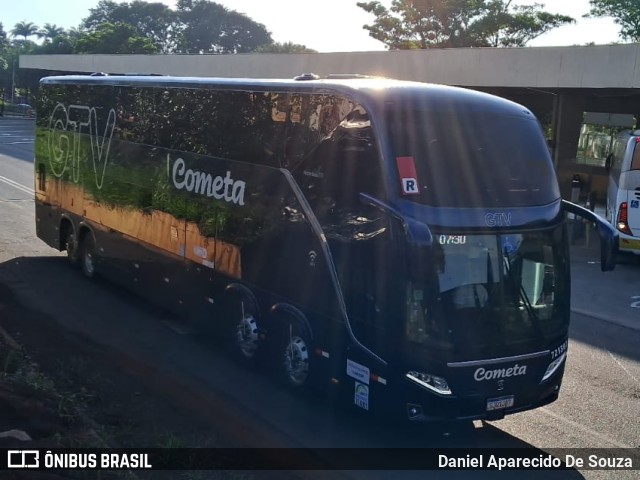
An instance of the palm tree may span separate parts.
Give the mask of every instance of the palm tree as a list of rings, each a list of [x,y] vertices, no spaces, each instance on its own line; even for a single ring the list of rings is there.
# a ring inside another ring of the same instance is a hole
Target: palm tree
[[[70,27],[68,31],[67,32],[68,37],[72,40],[75,41],[79,38],[85,34],[85,32],[82,28],[74,27]]]
[[[36,35],[38,31],[38,27],[30,22],[22,21],[15,24],[14,28],[10,31],[13,36],[23,36],[26,41],[29,36]]]
[[[47,41],[51,41],[55,38],[64,34],[65,33],[65,29],[54,24],[46,23],[43,28],[36,32],[37,38],[43,38]]]
[[[8,47],[7,35],[4,29],[2,22],[0,22],[0,52],[5,52],[6,48]]]

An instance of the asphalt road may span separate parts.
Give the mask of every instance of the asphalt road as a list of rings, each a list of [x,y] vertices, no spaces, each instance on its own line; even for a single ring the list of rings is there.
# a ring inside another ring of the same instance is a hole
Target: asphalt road
[[[145,365],[167,384],[166,395],[181,395],[174,386],[185,380],[198,386],[216,401],[221,415],[212,421],[212,428],[248,430],[254,446],[351,447],[391,448],[410,447],[510,447],[531,446],[542,449],[569,448],[640,448],[640,334],[635,295],[640,295],[640,265],[626,264],[607,274],[600,273],[597,263],[597,249],[576,245],[573,249],[573,310],[569,356],[560,399],[552,405],[484,425],[477,422],[473,428],[455,434],[426,426],[418,428],[392,427],[332,412],[314,399],[297,397],[281,389],[260,371],[239,367],[191,333],[172,328],[171,320],[140,300],[103,281],[89,282],[68,267],[62,255],[44,245],[35,235],[33,205],[32,144],[27,140],[33,137],[33,121],[0,118],[0,282],[9,286],[24,304],[48,314],[59,322],[61,328],[80,332],[119,353],[133,365]],[[494,478],[495,472],[389,472],[350,472],[351,476],[358,478]],[[517,475],[524,478],[638,478],[638,471],[581,470],[566,472],[522,472]],[[504,478],[512,478],[513,472],[504,472]]]

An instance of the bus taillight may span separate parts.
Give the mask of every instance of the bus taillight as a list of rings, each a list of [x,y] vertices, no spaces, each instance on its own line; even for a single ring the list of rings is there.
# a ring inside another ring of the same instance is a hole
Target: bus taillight
[[[617,229],[622,232],[626,234],[631,235],[632,233],[630,228],[628,224],[628,206],[627,202],[622,202],[619,207],[617,223]]]

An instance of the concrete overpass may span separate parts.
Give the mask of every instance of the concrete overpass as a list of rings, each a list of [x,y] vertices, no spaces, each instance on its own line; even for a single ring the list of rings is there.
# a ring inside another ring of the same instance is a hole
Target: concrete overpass
[[[580,173],[586,184],[583,194],[595,189],[602,197],[606,189],[606,170],[602,167],[576,164],[577,143],[584,112],[618,113],[640,115],[640,43],[623,45],[517,48],[467,48],[402,51],[298,54],[180,55],[48,55],[20,57],[20,68],[33,69],[49,74],[106,72],[111,73],[151,73],[181,76],[291,78],[304,72],[312,72],[322,76],[332,73],[360,73],[401,79],[461,86],[486,91],[514,100],[527,106],[551,129],[551,146],[563,194],[568,196],[572,174]]]

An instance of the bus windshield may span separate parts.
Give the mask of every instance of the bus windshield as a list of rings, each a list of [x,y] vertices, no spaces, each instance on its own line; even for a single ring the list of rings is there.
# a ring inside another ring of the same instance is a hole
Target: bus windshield
[[[388,132],[395,158],[409,158],[415,165],[418,188],[410,194],[405,193],[407,199],[428,205],[448,207],[513,207],[549,204],[560,197],[552,163],[538,123],[533,117],[454,111],[428,111],[411,110],[399,118],[396,112],[389,112],[387,116]]]
[[[436,295],[416,295],[415,284],[408,313],[405,334],[408,343],[431,347],[444,344],[464,355],[481,351],[507,354],[515,346],[553,338],[567,328],[566,301],[568,291],[566,267],[561,250],[563,243],[558,237],[562,235],[562,227],[554,231],[505,234],[486,234],[474,235],[441,233],[434,236]]]

